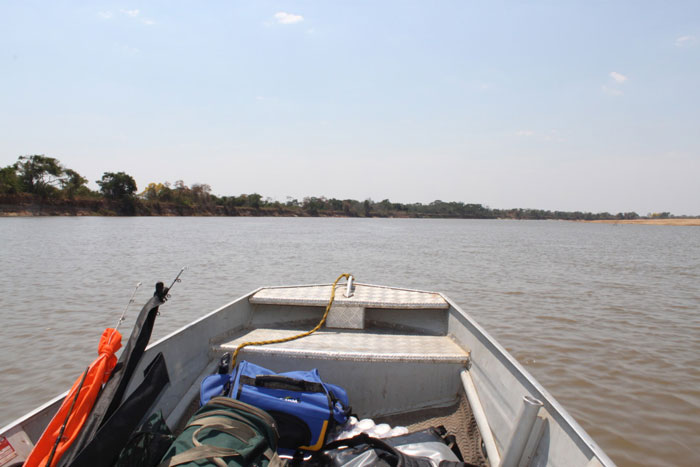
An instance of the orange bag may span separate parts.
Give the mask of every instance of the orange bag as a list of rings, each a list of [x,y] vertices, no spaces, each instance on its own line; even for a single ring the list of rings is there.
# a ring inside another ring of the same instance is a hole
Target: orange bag
[[[108,379],[117,362],[115,353],[121,346],[122,335],[115,329],[107,328],[103,333],[98,348],[98,357],[76,381],[67,395],[58,411],[46,428],[24,464],[25,467],[53,467],[57,465],[61,457],[76,438],[83,426],[93,406],[102,386]],[[65,423],[62,438],[52,455],[57,438],[61,435],[61,430]]]

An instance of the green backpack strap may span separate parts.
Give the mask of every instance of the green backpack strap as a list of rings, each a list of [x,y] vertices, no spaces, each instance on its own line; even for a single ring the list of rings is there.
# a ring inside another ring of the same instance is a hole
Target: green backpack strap
[[[279,436],[274,419],[266,412],[239,401],[218,397],[212,400],[191,417],[182,433],[178,436],[169,449],[160,460],[158,467],[192,467],[206,465],[210,466],[225,467],[229,465],[244,466],[254,462],[264,466],[280,467],[286,464],[275,453]]]
[[[158,467],[171,467],[199,460],[208,459],[220,467],[227,467],[227,463],[221,458],[239,455],[238,451],[228,448],[204,445],[200,445],[189,449],[188,450],[174,456],[158,465]]]
[[[199,426],[192,435],[193,446],[201,445],[198,439],[198,436],[201,431],[207,429],[215,429],[235,437],[244,442],[248,442],[258,434],[254,430],[246,425],[231,423],[231,420],[223,417],[206,417],[189,424],[188,427]]]
[[[227,467],[228,464],[221,458],[226,457],[231,457],[239,455],[238,451],[228,448],[204,445],[199,445],[174,456],[158,465],[158,467],[172,467],[183,464],[189,463],[194,461],[208,459],[220,467]],[[262,455],[269,461],[268,467],[282,467],[287,465],[287,462],[283,460],[274,452],[268,447]]]
[[[187,428],[199,426],[192,434],[192,441],[193,447],[161,463],[158,467],[171,467],[199,460],[207,459],[220,467],[227,467],[227,463],[222,458],[240,456],[240,452],[234,449],[201,444],[197,436],[204,430],[212,429],[232,436],[244,442],[248,442],[258,434],[249,426],[244,418],[225,411],[210,411],[188,423]],[[262,454],[269,462],[276,458],[275,465],[281,465],[281,459],[268,447]],[[235,419],[230,418],[232,415]]]

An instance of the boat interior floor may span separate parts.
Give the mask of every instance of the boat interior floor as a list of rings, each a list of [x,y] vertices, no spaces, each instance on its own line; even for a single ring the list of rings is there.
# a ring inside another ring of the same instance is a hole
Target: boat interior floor
[[[325,381],[343,386],[348,392],[351,404],[359,418],[371,418],[377,423],[387,423],[392,426],[405,426],[412,432],[431,427],[445,426],[449,434],[454,435],[465,461],[475,465],[488,465],[482,451],[482,440],[459,378],[459,372],[467,365],[471,354],[448,335],[439,335],[373,327],[359,330],[325,328],[306,337],[288,342],[246,347],[241,350],[238,360],[247,360],[279,372],[300,369],[318,368]],[[242,343],[283,339],[303,333],[311,327],[303,324],[294,329],[271,326],[240,329],[225,339],[212,343],[211,352],[215,360],[225,352],[232,352]],[[186,410],[179,422],[179,430],[198,407],[196,399]]]
[[[455,435],[457,445],[463,457],[464,462],[485,467],[489,465],[482,448],[482,439],[465,393],[461,391],[457,402],[448,406],[429,408],[386,416],[374,417],[375,424],[386,423],[392,426],[405,426],[411,433],[432,427],[444,426],[447,431],[447,435]],[[184,430],[187,421],[199,408],[199,402],[195,399],[190,404],[179,424],[173,430],[177,436]]]
[[[488,465],[482,449],[482,439],[466,396],[462,391],[457,403],[444,407],[430,408],[383,417],[377,417],[374,423],[386,423],[392,426],[405,426],[411,433],[432,427],[444,426],[449,434],[456,436],[456,441],[465,462],[475,465],[484,466]]]

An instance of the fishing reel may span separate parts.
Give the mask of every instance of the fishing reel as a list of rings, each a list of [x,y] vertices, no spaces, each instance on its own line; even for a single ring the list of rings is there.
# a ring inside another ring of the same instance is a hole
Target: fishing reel
[[[163,282],[156,282],[154,296],[156,296],[163,302],[167,301],[170,296],[169,292],[176,283],[181,282],[181,278],[180,277],[183,272],[188,268],[184,266],[179,272],[176,277],[173,281],[170,287],[165,287]]]
[[[165,302],[170,296],[168,292],[169,292],[169,288],[165,287],[163,282],[157,282],[155,286],[155,289],[154,296],[158,297],[162,302]]]

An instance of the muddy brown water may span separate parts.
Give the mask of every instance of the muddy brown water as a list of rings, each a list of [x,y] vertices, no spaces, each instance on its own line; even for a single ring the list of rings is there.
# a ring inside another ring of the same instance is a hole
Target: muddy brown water
[[[164,336],[202,315],[260,286],[331,282],[342,272],[352,272],[360,282],[442,291],[468,311],[543,384],[619,465],[700,465],[700,236],[698,227],[590,224],[547,221],[267,218],[1,218],[0,226],[0,426],[66,390],[93,357],[103,327],[115,325],[137,281],[145,282],[122,329],[128,332],[138,309],[157,280],[170,281],[183,264],[189,267],[157,321],[154,338]]]

